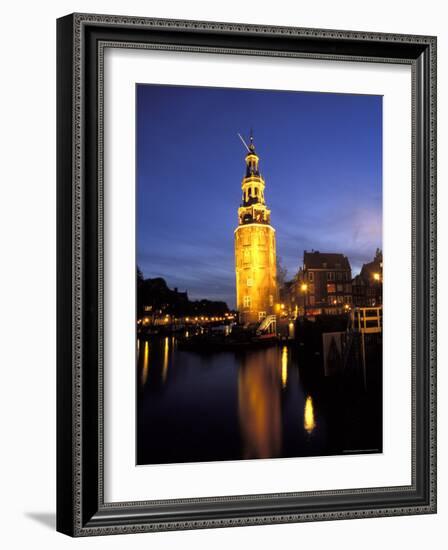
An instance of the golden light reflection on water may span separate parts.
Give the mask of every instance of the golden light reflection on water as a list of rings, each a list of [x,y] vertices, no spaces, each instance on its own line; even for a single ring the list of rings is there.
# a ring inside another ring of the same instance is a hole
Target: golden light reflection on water
[[[288,350],[287,346],[284,346],[282,350],[281,363],[281,372],[282,388],[286,388],[288,376]]]
[[[288,334],[290,338],[294,338],[295,336],[295,326],[293,322],[290,322],[288,326]]]
[[[164,342],[163,363],[162,376],[163,382],[165,382],[167,377],[168,370],[169,356],[169,337],[165,337]]]
[[[281,382],[278,367],[278,350],[271,349],[261,355],[255,354],[245,357],[244,362],[239,371],[238,380],[238,395],[240,428],[243,445],[243,458],[268,458],[280,455],[282,443],[281,412]]]
[[[311,396],[307,396],[305,404],[304,415],[304,428],[309,435],[315,429],[316,425],[313,402]]]
[[[145,385],[148,377],[149,371],[149,344],[147,340],[144,345],[143,360],[143,365],[141,377],[141,385]],[[138,339],[138,350],[140,346],[140,341]]]

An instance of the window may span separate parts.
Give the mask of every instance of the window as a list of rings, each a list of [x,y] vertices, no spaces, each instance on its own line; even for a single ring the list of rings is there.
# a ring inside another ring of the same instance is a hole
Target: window
[[[270,295],[269,296],[269,305],[272,307],[274,304],[274,299],[272,294]]]
[[[335,273],[333,272],[327,272],[327,280],[332,281],[336,280],[335,279]]]
[[[259,263],[257,264],[261,267],[266,266],[268,257],[266,251],[261,251],[258,253],[258,257]]]
[[[253,280],[252,278],[248,278],[247,281],[247,285],[248,287],[252,287],[253,285]]]
[[[264,311],[259,311],[258,314],[258,319],[259,321],[263,320],[266,316],[266,312]]]
[[[244,296],[243,300],[243,304],[246,308],[250,307],[251,301],[250,296]]]
[[[336,291],[336,285],[333,283],[328,283],[327,286],[327,293],[335,293]]]
[[[312,271],[308,273],[308,278],[310,282],[314,281],[314,271],[313,273]]]

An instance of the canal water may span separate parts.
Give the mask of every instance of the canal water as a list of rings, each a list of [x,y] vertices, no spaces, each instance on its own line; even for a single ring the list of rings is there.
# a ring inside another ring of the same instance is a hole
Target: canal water
[[[360,377],[324,377],[319,354],[308,355],[296,343],[236,352],[199,353],[179,350],[175,336],[166,336],[137,342],[137,464],[152,464],[285,457],[293,457],[382,452],[382,411],[380,383],[366,389]]]

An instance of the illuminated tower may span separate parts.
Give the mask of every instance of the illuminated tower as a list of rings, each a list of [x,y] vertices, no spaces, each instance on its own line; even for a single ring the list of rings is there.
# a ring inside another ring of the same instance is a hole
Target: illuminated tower
[[[238,220],[239,224],[235,232],[236,301],[241,323],[258,322],[268,315],[274,313],[274,309],[277,298],[275,229],[270,225],[270,211],[266,206],[264,194],[265,183],[259,171],[259,158],[256,153],[252,134],[245,159],[246,170],[245,176],[242,181],[242,202],[238,212]]]

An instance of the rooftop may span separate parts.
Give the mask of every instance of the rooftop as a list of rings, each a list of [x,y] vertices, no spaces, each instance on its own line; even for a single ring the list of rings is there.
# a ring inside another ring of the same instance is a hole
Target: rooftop
[[[318,251],[304,251],[303,263],[306,269],[332,269],[351,270],[350,262],[345,255],[338,253],[322,253]]]

